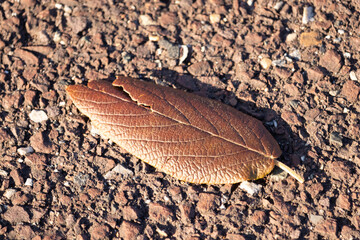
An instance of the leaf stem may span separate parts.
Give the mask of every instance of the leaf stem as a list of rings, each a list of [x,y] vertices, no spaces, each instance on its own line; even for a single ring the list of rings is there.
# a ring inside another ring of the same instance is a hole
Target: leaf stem
[[[304,178],[302,177],[289,167],[283,163],[277,160],[275,160],[275,165],[283,170],[289,174],[301,183],[303,183],[304,182]]]

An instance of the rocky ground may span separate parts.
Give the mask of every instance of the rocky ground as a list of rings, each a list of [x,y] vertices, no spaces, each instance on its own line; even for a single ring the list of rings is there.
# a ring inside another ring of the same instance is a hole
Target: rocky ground
[[[237,239],[360,239],[360,155],[359,151],[360,129],[359,115],[360,69],[360,1],[314,0],[309,6],[308,1],[248,0],[157,0],[93,1],[57,0],[13,0],[0,3],[0,239]],[[88,119],[81,115],[66,95],[65,87],[70,84],[85,84],[91,79],[112,78],[118,74],[140,78],[219,100],[261,120],[280,144],[283,154],[280,160],[304,176],[306,182],[302,185],[282,172],[276,171],[264,179],[254,182],[261,192],[252,195],[236,185],[209,186],[184,183],[170,177],[145,164],[117,146],[93,133]]]

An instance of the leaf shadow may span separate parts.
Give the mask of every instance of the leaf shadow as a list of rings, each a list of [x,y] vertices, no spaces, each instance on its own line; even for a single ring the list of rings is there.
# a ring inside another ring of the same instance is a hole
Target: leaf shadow
[[[175,71],[164,68],[160,70],[154,70],[151,75],[156,79],[158,84],[167,85],[188,91],[198,95],[213,99],[218,100],[226,104],[263,122],[264,125],[278,142],[283,153],[279,160],[294,169],[301,165],[305,165],[303,156],[306,156],[310,148],[300,136],[292,130],[291,126],[281,117],[281,112],[277,112],[271,109],[258,107],[255,102],[246,101],[236,96],[236,87],[233,92],[226,90],[226,86],[233,76],[228,74],[222,76],[218,79],[223,83],[225,87],[218,87],[222,84],[210,80],[207,82],[202,81],[198,78],[189,74],[181,74]],[[259,93],[253,91],[249,93],[253,99],[260,97]],[[235,191],[239,184],[235,184],[231,191],[230,196]],[[260,179],[255,181],[264,186],[264,180]],[[298,132],[307,131],[304,129],[299,127]],[[203,80],[211,76],[201,76]],[[307,174],[305,171],[302,175],[306,178]],[[236,100],[236,104],[234,106],[234,99]],[[305,133],[301,135],[307,135]]]

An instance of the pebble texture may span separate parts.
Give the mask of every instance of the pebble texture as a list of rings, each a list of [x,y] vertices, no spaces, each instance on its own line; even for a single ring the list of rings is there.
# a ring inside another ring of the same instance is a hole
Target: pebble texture
[[[360,239],[360,121],[360,38],[359,33],[360,1],[317,0],[313,1],[225,0],[156,0],[92,1],[78,0],[2,0],[0,6],[0,238],[13,239],[146,239]],[[112,142],[91,131],[91,124],[67,97],[66,86],[77,84],[86,86],[89,80],[110,78],[111,83],[119,74],[178,89],[221,102],[260,120],[278,143],[283,153],[279,160],[303,175],[306,181],[302,185],[276,168],[270,175],[253,183],[262,187],[259,192],[253,196],[236,186],[222,185],[209,186],[182,182],[149,166]],[[45,112],[48,119],[37,123],[28,117],[33,110]],[[24,185],[29,177],[33,182],[32,186]],[[163,220],[156,210],[168,215]]]

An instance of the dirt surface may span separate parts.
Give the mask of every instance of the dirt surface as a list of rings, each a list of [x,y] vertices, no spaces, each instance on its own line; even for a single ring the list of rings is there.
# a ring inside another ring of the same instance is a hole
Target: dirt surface
[[[223,0],[121,1],[27,0],[1,1],[0,9],[0,239],[246,239],[360,239],[360,155],[359,151],[360,129],[359,115],[360,45],[360,1],[317,0],[308,5],[306,1],[242,0]],[[305,177],[304,185],[280,171],[254,182],[261,192],[252,195],[236,185],[209,186],[183,183],[158,171],[91,131],[91,124],[74,106],[66,95],[65,87],[70,84],[86,84],[90,79],[107,78],[112,79],[119,74],[138,78],[181,89],[224,102],[261,120],[280,144],[283,154],[280,160]]]

